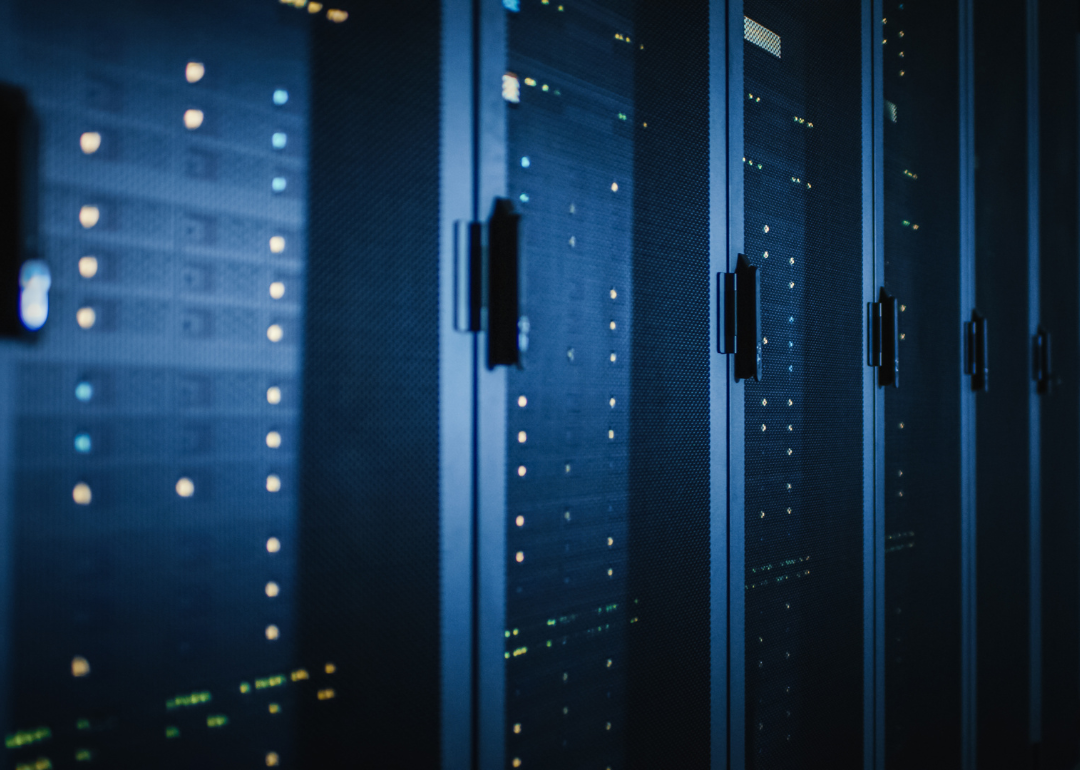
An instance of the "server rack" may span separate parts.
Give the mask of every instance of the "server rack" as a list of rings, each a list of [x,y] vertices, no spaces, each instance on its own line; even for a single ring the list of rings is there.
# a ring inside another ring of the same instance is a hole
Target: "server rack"
[[[430,1],[413,7],[353,5],[347,20],[311,28],[312,131],[303,452],[301,464],[299,653],[307,659],[334,661],[338,682],[333,698],[318,702],[323,708],[297,710],[298,765],[435,766],[443,751],[457,748],[443,728],[443,713],[452,726],[469,700],[458,688],[469,671],[446,661],[469,642],[456,601],[441,603],[446,589],[460,591],[463,553],[444,554],[468,537],[469,486],[444,482],[469,470],[469,401],[462,383],[472,358],[466,343],[436,330],[451,312],[453,220],[469,197],[468,148],[460,105],[443,97],[462,85],[443,64],[443,5]]]
[[[1041,697],[1037,739],[1039,766],[1068,768],[1080,760],[1078,725],[1080,718],[1080,662],[1076,653],[1080,640],[1080,584],[1076,569],[1080,539],[1078,463],[1080,458],[1078,379],[1080,320],[1077,313],[1076,288],[1078,283],[1077,188],[1077,32],[1080,22],[1075,4],[1042,3],[1038,4],[1038,59],[1039,179],[1039,311],[1037,332],[1047,333],[1054,357],[1040,361],[1037,390],[1043,391],[1039,399],[1040,439],[1041,553],[1033,566],[1041,582],[1041,639],[1037,640]]]
[[[1038,126],[1036,69],[1033,62],[1037,49],[1035,2],[1005,7],[975,7],[975,25],[976,305],[991,327],[986,351],[992,372],[986,391],[977,394],[977,741],[978,767],[1031,768],[1036,740],[1032,722],[1039,704],[1038,691],[1033,685],[1033,611],[1039,607],[1032,594],[1032,533],[1038,525],[1038,463],[1030,461],[1033,448],[1038,456],[1038,396],[1028,362],[1038,323]]]
[[[965,324],[980,323],[971,317],[969,221],[969,132],[964,4],[886,3],[883,17],[884,141],[884,292],[892,297],[883,309],[897,325],[891,332],[899,365],[896,387],[886,388],[884,409],[885,527],[885,750],[887,767],[926,766],[963,767],[969,655],[968,624],[969,553],[965,453],[973,387],[964,376]],[[924,694],[932,688],[937,695],[928,702]]]
[[[874,407],[865,380],[866,280],[873,272],[873,257],[864,237],[874,223],[864,159],[872,157],[864,110],[869,109],[867,29],[871,26],[870,4],[836,2],[812,9],[765,2],[745,2],[742,85],[743,197],[743,251],[761,275],[761,378],[745,377],[743,430],[733,430],[745,452],[745,493],[742,525],[745,542],[745,590],[746,766],[771,767],[827,761],[850,767],[864,763],[867,712],[868,598],[866,547],[872,526],[866,496],[871,460],[864,444]]]
[[[48,19],[23,6],[10,9],[18,46],[13,78],[27,89],[42,126],[42,257],[53,266],[53,324],[34,346],[11,351],[15,373],[14,572],[12,714],[17,745],[25,730],[52,735],[46,751],[64,764],[78,760],[184,762],[208,749],[225,758],[290,756],[291,736],[276,733],[266,699],[291,709],[294,694],[255,692],[260,680],[309,669],[313,684],[328,661],[296,663],[296,453],[299,425],[307,131],[306,19],[279,19],[277,9],[203,9],[214,20],[208,32],[177,11],[116,6],[104,10],[62,3]],[[242,23],[257,33],[237,42],[227,33]],[[40,757],[33,740],[13,754]]]
[[[520,344],[521,366],[491,371],[497,360],[479,361],[480,487],[481,566],[480,635],[499,644],[481,648],[481,766],[653,766],[668,760],[700,765],[709,763],[711,718],[710,533],[711,486],[710,467],[710,214],[710,7],[705,2],[673,12],[644,2],[537,3],[491,3],[481,10],[480,75],[498,101],[479,94],[482,179],[478,215],[486,217],[495,197],[507,197],[521,216],[521,265],[528,344]],[[494,310],[489,310],[487,336],[498,334]]]
[[[49,12],[3,2],[3,79],[24,88],[42,126],[41,257],[52,269],[51,318],[35,342],[3,341],[5,524],[5,625],[6,762],[14,766],[281,766],[358,760],[434,765],[441,749],[454,752],[455,719],[470,719],[468,680],[440,659],[470,645],[468,609],[441,614],[439,591],[467,587],[471,486],[444,481],[471,468],[471,344],[462,336],[432,334],[453,307],[453,221],[471,189],[471,92],[441,66],[457,31],[442,45],[441,7],[368,9],[359,25],[356,10],[315,3],[239,3],[54,5]]]

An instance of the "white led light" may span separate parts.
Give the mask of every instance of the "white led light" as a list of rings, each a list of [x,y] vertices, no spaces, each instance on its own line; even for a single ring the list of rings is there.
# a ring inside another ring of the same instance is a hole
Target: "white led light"
[[[51,286],[51,274],[46,264],[39,260],[29,260],[22,265],[20,272],[20,302],[19,309],[21,322],[29,331],[36,331],[44,325],[48,317],[49,309],[49,290]]]
[[[80,148],[84,154],[90,155],[94,153],[100,148],[101,142],[101,134],[97,132],[85,132],[80,137]]]

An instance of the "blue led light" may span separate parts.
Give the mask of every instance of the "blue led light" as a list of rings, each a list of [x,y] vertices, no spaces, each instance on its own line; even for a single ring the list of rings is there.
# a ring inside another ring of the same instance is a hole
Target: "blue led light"
[[[275,177],[272,181],[272,189],[275,193],[279,193],[283,192],[286,188],[286,179],[282,177]]]
[[[278,106],[281,106],[287,103],[289,96],[288,92],[283,89],[276,89],[273,94],[273,103]]]
[[[282,132],[277,132],[272,135],[272,147],[279,150],[284,149],[287,143],[287,135]]]
[[[530,158],[527,156],[523,156],[520,162],[522,168],[529,168],[531,164]]]
[[[530,200],[529,196],[525,193],[523,193],[519,195],[519,199],[522,203],[526,203]]]
[[[75,392],[75,397],[81,402],[87,403],[92,399],[93,393],[93,386],[88,381],[81,381],[76,385]]]
[[[90,453],[92,444],[90,434],[83,432],[75,435],[74,444],[75,451],[82,454]]]
[[[503,7],[507,10],[513,12],[520,12],[520,0],[502,0]]]

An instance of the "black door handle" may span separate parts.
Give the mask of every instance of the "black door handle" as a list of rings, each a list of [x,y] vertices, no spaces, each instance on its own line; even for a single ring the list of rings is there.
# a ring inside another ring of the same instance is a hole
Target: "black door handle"
[[[500,365],[522,366],[524,353],[528,348],[529,321],[522,313],[523,279],[519,237],[520,215],[514,211],[513,203],[509,199],[497,198],[488,225],[487,295],[488,369]]]
[[[761,306],[760,299],[760,269],[751,265],[745,256],[739,253],[735,271],[731,273],[718,273],[717,278],[717,294],[720,306],[718,310],[718,353],[734,355],[734,377],[736,381],[747,379],[761,380],[762,370]]]
[[[899,311],[899,304],[896,298],[890,294],[882,287],[879,292],[879,301],[875,303],[868,303],[868,327],[870,334],[868,349],[868,366],[878,367],[878,385],[884,387],[899,387],[899,345],[900,337],[898,317]]]

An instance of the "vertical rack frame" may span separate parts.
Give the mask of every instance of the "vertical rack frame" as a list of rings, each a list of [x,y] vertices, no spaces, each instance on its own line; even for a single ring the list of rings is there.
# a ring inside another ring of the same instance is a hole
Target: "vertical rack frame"
[[[729,733],[729,718],[734,713],[731,684],[735,679],[729,665],[730,628],[738,627],[732,623],[730,585],[729,566],[730,530],[733,519],[729,505],[729,436],[728,391],[731,384],[730,357],[717,353],[719,323],[713,322],[710,326],[710,559],[711,697],[710,701],[711,767],[716,770],[728,767],[732,737]],[[730,192],[732,169],[742,167],[732,163],[729,112],[732,102],[742,102],[732,96],[728,74],[731,18],[726,0],[710,0],[710,269],[709,276],[728,271],[728,255],[733,252],[729,242],[731,229]],[[717,282],[710,280],[710,319],[719,319],[719,299]]]
[[[474,183],[473,38],[471,0],[442,0],[440,125],[439,374],[440,611],[441,765],[444,770],[468,769],[473,763],[472,731],[473,667],[473,583],[474,563],[473,364],[475,356],[472,335],[455,331],[456,285],[455,222],[471,220]]]
[[[961,765],[964,770],[973,770],[976,766],[977,607],[976,584],[976,488],[977,476],[976,453],[976,394],[965,378],[960,377],[961,568],[961,635],[962,657],[961,684]],[[959,371],[964,371],[965,341],[965,323],[976,304],[975,279],[975,192],[974,9],[971,0],[959,0],[959,82],[960,266],[960,316],[957,320],[957,333],[961,335]]]
[[[507,376],[505,367],[487,368],[487,331],[474,333],[473,369],[475,386],[475,456],[474,481],[476,492],[474,520],[474,652],[474,766],[484,770],[500,770],[505,764],[505,666],[503,654],[506,584],[506,515],[507,451],[506,440]],[[475,180],[472,219],[480,222],[489,216],[488,208],[497,197],[505,197],[507,188],[506,159],[507,128],[506,109],[501,93],[501,77],[505,71],[507,55],[506,11],[498,0],[473,0],[474,38],[474,124]]]
[[[1029,627],[1030,742],[1036,748],[1042,741],[1042,660],[1042,630],[1041,587],[1042,580],[1041,471],[1041,403],[1036,384],[1033,380],[1029,385],[1028,403],[1029,415],[1029,606],[1030,610]],[[1028,303],[1028,339],[1034,339],[1040,325],[1040,189],[1039,47],[1038,0],[1026,0],[1027,14],[1027,163],[1028,207],[1027,213],[1028,243],[1027,297]]]
[[[745,590],[745,451],[744,381],[735,382],[733,356],[724,356],[724,361],[713,368],[722,370],[726,387],[727,435],[727,488],[728,656],[728,767],[732,770],[743,770],[746,764]],[[727,107],[727,216],[726,251],[717,259],[726,272],[734,272],[738,256],[744,248],[743,129],[743,0],[728,0],[726,33]]]
[[[876,371],[870,367],[863,367],[863,384],[864,412],[863,434],[864,477],[863,494],[864,516],[864,767],[884,770],[885,703],[884,682],[885,658],[884,634],[885,620],[885,505],[884,496],[885,456],[884,391],[876,386]],[[882,47],[884,6],[883,0],[866,0],[863,4],[863,169],[863,302],[877,302],[877,288],[884,281],[884,104],[883,51]],[[864,338],[868,340],[871,329],[863,327]]]

